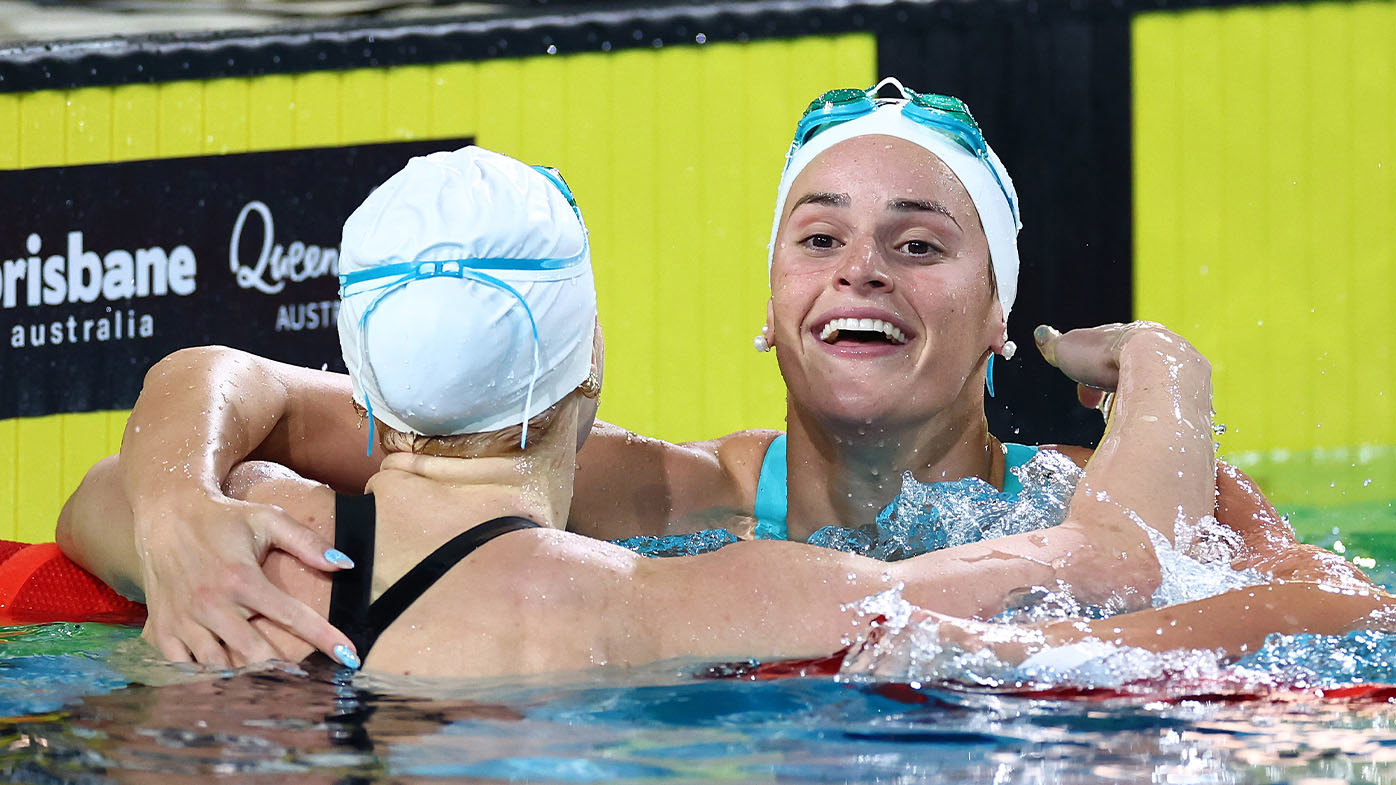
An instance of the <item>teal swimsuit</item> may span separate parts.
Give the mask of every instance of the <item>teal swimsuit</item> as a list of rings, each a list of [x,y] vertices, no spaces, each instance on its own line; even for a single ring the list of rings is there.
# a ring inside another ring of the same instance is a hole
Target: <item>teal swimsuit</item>
[[[787,540],[789,536],[787,526],[787,465],[786,434],[781,434],[771,442],[765,454],[759,478],[754,507],[754,514],[757,520],[754,535],[755,539]],[[1003,493],[1009,495],[1017,495],[1021,490],[1021,483],[1011,470],[1023,466],[1038,453],[1038,447],[1004,442],[1006,464]]]

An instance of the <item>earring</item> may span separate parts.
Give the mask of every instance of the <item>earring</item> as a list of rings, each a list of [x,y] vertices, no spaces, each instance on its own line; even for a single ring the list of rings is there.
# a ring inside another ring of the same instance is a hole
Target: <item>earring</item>
[[[769,352],[772,348],[771,344],[768,337],[768,327],[763,326],[760,334],[753,339],[753,345],[756,351],[763,353]]]
[[[991,353],[988,359],[986,375],[986,386],[988,394],[991,398],[995,396],[995,391],[993,373],[995,354]],[[1016,344],[1010,340],[1005,340],[1000,353],[1005,361],[1011,360],[1016,353]]]

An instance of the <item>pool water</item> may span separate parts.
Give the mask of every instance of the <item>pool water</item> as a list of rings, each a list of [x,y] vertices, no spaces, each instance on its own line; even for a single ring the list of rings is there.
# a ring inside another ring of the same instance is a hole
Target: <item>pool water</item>
[[[224,781],[409,782],[464,779],[575,782],[1168,782],[1173,783],[1396,782],[1396,704],[1322,700],[1300,691],[1269,700],[1154,700],[1058,701],[1018,698],[960,688],[846,683],[824,677],[759,682],[702,678],[703,666],[673,662],[627,672],[603,671],[577,676],[451,683],[385,679],[333,670],[271,669],[218,676],[145,661],[135,655],[134,632],[95,625],[52,625],[9,634],[4,657],[8,683],[26,683],[43,697],[4,696],[13,716],[0,721],[0,775],[12,782]],[[67,659],[74,682],[48,689],[55,659]],[[139,679],[118,689],[108,667],[138,672]],[[71,648],[64,656],[35,652]]]

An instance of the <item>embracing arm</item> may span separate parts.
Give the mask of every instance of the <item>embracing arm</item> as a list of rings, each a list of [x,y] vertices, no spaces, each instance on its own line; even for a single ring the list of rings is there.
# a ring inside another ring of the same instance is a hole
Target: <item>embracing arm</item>
[[[767,447],[778,431],[750,430],[707,441],[676,444],[646,437],[598,420],[578,455],[575,491],[568,522],[568,530],[604,540],[640,535],[659,536],[728,526],[751,517],[758,476]]]
[[[622,552],[615,557],[625,566],[626,579],[613,585],[625,587],[626,629],[612,630],[610,646],[624,646],[636,661],[684,656],[715,657],[798,657],[831,654],[867,629],[870,618],[884,609],[859,610],[861,599],[897,586],[903,599],[930,612],[913,614],[913,619],[940,623],[943,640],[952,640],[967,650],[992,645],[1003,660],[1015,663],[1039,649],[1093,639],[1158,651],[1186,648],[1217,649],[1234,656],[1258,649],[1269,633],[1340,635],[1367,624],[1391,625],[1396,619],[1396,598],[1377,589],[1351,590],[1309,582],[1280,583],[1234,590],[1212,598],[1091,621],[1070,620],[1028,628],[956,618],[945,613],[957,601],[938,578],[917,564],[927,555],[891,564],[799,543],[762,541],[734,543],[713,553],[692,557],[644,560]],[[564,582],[575,588],[574,575],[561,567],[553,573],[560,593]]]
[[[121,455],[96,465],[64,508],[59,538],[69,555],[112,585],[131,591],[128,568],[117,556],[128,550],[86,546],[92,534],[107,529],[128,531],[150,612],[145,634],[168,658],[218,664],[266,659],[273,650],[244,620],[259,613],[302,632],[308,642],[329,652],[345,639],[326,622],[264,580],[259,564],[271,548],[283,549],[317,569],[337,569],[326,557],[327,544],[276,507],[243,502],[224,495],[221,485],[235,464],[251,456],[264,457],[357,492],[376,467],[377,458],[365,456],[365,437],[350,403],[348,377],[298,368],[219,346],[176,351],[152,367],[127,424]]]
[[[1226,655],[1237,656],[1260,649],[1269,633],[1341,635],[1372,622],[1391,624],[1390,614],[1396,611],[1396,598],[1379,590],[1345,591],[1325,584],[1306,581],[1270,584],[1234,590],[1206,599],[1099,620],[1057,622],[1044,628],[1048,644],[1060,645],[1089,638],[1156,651],[1180,649],[1221,649]]]
[[[377,470],[382,454],[366,455],[367,434],[351,402],[351,388],[348,376],[293,366],[229,348],[213,346],[185,349],[172,353],[151,368],[126,426],[121,455],[123,486],[137,508],[176,489],[221,496],[220,486],[235,464],[248,459],[273,461],[348,493],[361,493],[365,482]]]
[[[1211,433],[1210,368],[1205,359],[1183,340],[1156,325],[1134,324],[1076,330],[1063,336],[1047,330],[1038,344],[1049,361],[1076,380],[1117,389],[1114,409],[1099,447],[1090,457],[1061,526],[957,547],[915,560],[943,585],[943,600],[928,606],[962,616],[991,616],[1002,611],[1013,592],[1033,586],[1067,586],[1079,600],[1096,605],[1123,600],[1126,607],[1145,607],[1161,578],[1145,523],[1171,541],[1176,520],[1195,521],[1213,512],[1215,493],[1215,458]]]

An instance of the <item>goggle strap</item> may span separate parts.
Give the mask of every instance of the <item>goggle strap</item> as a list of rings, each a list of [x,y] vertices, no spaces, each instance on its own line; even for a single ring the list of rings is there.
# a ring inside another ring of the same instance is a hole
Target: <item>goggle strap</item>
[[[887,76],[867,91],[869,97],[875,99],[884,87],[890,85],[896,88],[904,99],[910,100],[914,94],[903,86],[901,82],[894,76]]]
[[[533,165],[532,168],[545,176],[561,192],[579,220],[581,222],[581,214],[573,193],[557,169],[553,167],[538,165]]]
[[[529,418],[536,384],[541,369],[540,346],[541,342],[535,318],[524,296],[507,282],[477,270],[462,266],[447,268],[448,262],[425,262],[421,263],[399,263],[382,267],[359,271],[341,276],[341,298],[378,292],[359,319],[360,342],[359,347],[359,368],[377,383],[376,377],[367,359],[367,334],[369,317],[389,294],[413,282],[436,277],[453,277],[472,280],[497,288],[513,296],[523,308],[530,325],[533,342],[532,350],[533,368],[526,391],[521,430],[520,449],[526,449]],[[366,455],[372,455],[375,431],[371,396],[364,394],[365,407],[369,421],[368,441]],[[345,291],[352,284],[393,276],[397,278],[372,288],[352,293]]]

